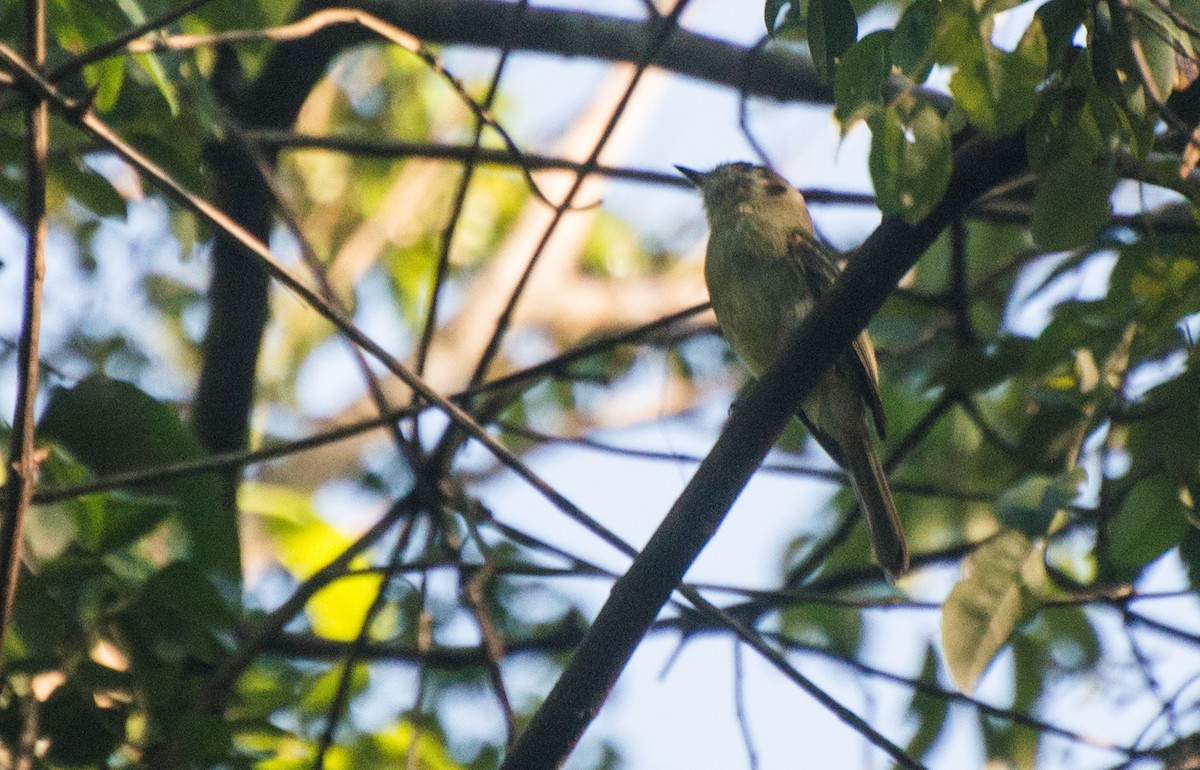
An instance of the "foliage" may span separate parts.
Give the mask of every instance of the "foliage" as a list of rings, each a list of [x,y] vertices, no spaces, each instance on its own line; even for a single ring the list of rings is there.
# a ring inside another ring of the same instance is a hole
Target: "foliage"
[[[271,28],[296,18],[290,3],[215,1],[162,27],[178,47],[141,45],[70,69],[73,58],[174,7],[163,0],[54,1],[48,5],[50,79],[186,187],[227,207],[309,284],[321,273],[333,302],[520,455],[498,462],[439,420],[412,416],[428,404],[370,363],[386,404],[401,408],[399,436],[370,423],[378,411],[336,329],[289,294],[234,286],[235,305],[271,305],[263,346],[241,317],[212,318],[208,265],[243,258],[201,213],[172,201],[57,108],[47,166],[53,254],[42,357],[48,371],[37,434],[43,453],[0,689],[0,744],[39,767],[122,766],[495,768],[587,627],[569,581],[613,578],[575,543],[560,545],[490,483],[507,470],[535,478],[521,460],[558,437],[612,453],[592,429],[668,416],[710,429],[697,406],[725,397],[739,370],[707,324],[657,323],[698,287],[698,270],[579,193],[560,231],[512,308],[504,308],[548,218],[539,191],[557,204],[568,188],[549,172],[528,181],[496,132],[526,107],[506,93],[480,113],[497,121],[468,153],[479,124],[428,51],[383,44],[352,25],[286,42],[236,39],[217,46],[185,36]],[[810,79],[846,135],[864,125],[872,134],[867,165],[881,211],[918,227],[943,203],[959,149],[974,137],[1021,136],[1029,172],[974,204],[932,246],[870,324],[880,355],[896,497],[920,566],[892,587],[875,570],[848,491],[785,551],[779,591],[723,603],[723,610],[797,662],[816,654],[869,678],[876,607],[919,614],[930,594],[941,604],[940,636],[920,639],[920,660],[886,659],[885,673],[908,687],[910,731],[880,728],[913,757],[933,760],[958,724],[989,758],[1019,768],[1046,762],[1048,736],[1065,739],[1041,713],[1065,681],[1118,691],[1107,675],[1129,655],[1112,621],[1123,623],[1142,682],[1135,693],[1170,716],[1109,739],[1120,763],[1165,754],[1189,760],[1188,691],[1156,691],[1156,671],[1135,643],[1140,627],[1155,628],[1189,651],[1196,639],[1145,610],[1142,598],[1165,581],[1189,596],[1200,584],[1200,369],[1194,340],[1200,316],[1200,259],[1195,162],[1197,5],[1179,0],[1051,0],[1035,6],[1013,2],[765,0],[765,26],[790,76]],[[246,355],[259,363],[248,447],[204,446],[195,383]],[[15,221],[26,217],[23,97],[0,82],[0,208]],[[284,189],[281,203],[230,180],[228,152],[243,172],[263,162]],[[656,629],[733,632],[709,613],[668,610]],[[612,25],[614,40],[642,32],[641,22],[546,10],[568,40],[579,17]],[[0,42],[20,50],[21,4],[0,0]],[[225,320],[240,330],[246,348],[212,350],[205,325]],[[461,730],[452,710],[465,700],[493,722],[489,735]],[[300,265],[299,236],[271,218],[286,204],[316,264]],[[375,440],[294,443],[356,425]],[[604,745],[577,762],[617,767],[621,755]],[[531,43],[515,34],[493,45],[568,47],[552,37]],[[687,72],[687,59],[668,46],[655,62]],[[966,698],[999,682],[1006,696],[983,703]],[[270,136],[281,114],[305,139]],[[483,105],[488,83],[467,81],[466,93]],[[415,30],[436,3],[412,3]],[[665,372],[667,386],[646,387],[647,371]],[[583,517],[552,489],[555,510]],[[337,139],[329,148],[303,146],[313,135]],[[975,709],[964,722],[951,702]]]

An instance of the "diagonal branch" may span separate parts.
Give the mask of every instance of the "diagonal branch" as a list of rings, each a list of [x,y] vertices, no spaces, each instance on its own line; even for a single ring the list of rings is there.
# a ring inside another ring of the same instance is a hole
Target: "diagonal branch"
[[[516,455],[493,436],[461,407],[437,393],[400,361],[364,332],[337,307],[332,305],[284,266],[265,244],[210,202],[186,190],[163,169],[126,142],[89,109],[67,98],[28,65],[26,61],[6,45],[0,44],[0,60],[14,76],[19,87],[38,98],[45,98],[59,114],[119,155],[123,159],[152,179],[170,197],[220,230],[223,236],[239,248],[244,262],[268,273],[331,323],[351,341],[375,358],[422,398],[437,407],[464,433],[485,446],[489,452],[568,516],[622,553],[632,555],[631,547],[569,500],[524,464]]]

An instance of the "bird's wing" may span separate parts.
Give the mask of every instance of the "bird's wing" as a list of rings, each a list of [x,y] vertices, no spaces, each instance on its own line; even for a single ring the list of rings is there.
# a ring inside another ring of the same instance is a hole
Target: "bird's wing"
[[[816,301],[831,288],[839,272],[836,263],[836,251],[814,234],[797,229],[790,244],[791,255],[800,267]],[[865,405],[869,407],[876,430],[881,439],[886,437],[886,419],[878,387],[878,366],[872,341],[865,329],[852,343],[853,356],[851,369],[861,397]],[[827,451],[826,442],[818,435],[818,440]],[[804,420],[811,432],[813,427]]]

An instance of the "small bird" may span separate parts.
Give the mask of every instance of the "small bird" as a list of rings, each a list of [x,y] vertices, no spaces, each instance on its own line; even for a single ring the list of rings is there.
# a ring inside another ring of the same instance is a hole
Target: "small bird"
[[[705,265],[705,277],[714,310],[725,338],[755,378],[771,364],[796,326],[809,314],[818,298],[830,289],[839,271],[833,250],[817,238],[803,195],[770,169],[742,162],[721,164],[707,173],[676,166],[701,191],[710,229]],[[798,416],[825,451],[848,472],[863,510],[875,558],[893,580],[908,568],[908,553],[896,507],[868,423],[868,412],[881,439],[885,433],[885,418],[878,388],[878,367],[871,338],[864,330],[803,403]]]

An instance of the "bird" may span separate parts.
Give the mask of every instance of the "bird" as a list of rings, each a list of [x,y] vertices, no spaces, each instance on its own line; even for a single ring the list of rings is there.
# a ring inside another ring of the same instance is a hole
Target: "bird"
[[[790,335],[832,285],[839,272],[836,251],[818,238],[803,195],[770,168],[745,162],[731,162],[703,172],[682,166],[675,167],[701,191],[710,232],[706,253],[704,272],[712,306],[723,335],[753,377],[759,377],[780,353]],[[886,420],[879,392],[879,369],[870,335],[865,329],[839,357],[800,407],[798,416],[824,451],[848,473],[865,517],[874,558],[893,581],[909,568],[909,555],[897,508],[871,431],[885,438]]]

